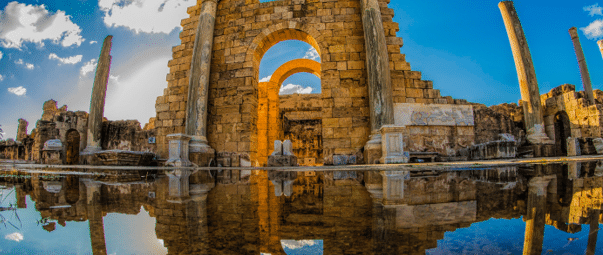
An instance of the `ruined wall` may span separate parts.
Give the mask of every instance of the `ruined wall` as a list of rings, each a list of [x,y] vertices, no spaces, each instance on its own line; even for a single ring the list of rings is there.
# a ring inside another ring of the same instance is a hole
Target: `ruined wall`
[[[121,120],[119,121],[103,121],[103,124],[101,138],[101,145],[104,150],[122,150],[131,151],[154,152],[156,151],[156,147],[154,143],[150,143],[149,138],[155,137],[155,130],[151,129],[143,130],[138,120]]]
[[[292,140],[293,152],[298,158],[298,164],[306,166],[321,165],[324,163],[323,154],[323,142],[322,113],[322,100],[320,94],[310,94],[306,95],[295,94],[291,95],[284,95],[280,96],[280,105],[279,110],[282,121],[282,135],[276,139],[287,140]],[[325,130],[335,133],[334,128],[327,128]],[[348,135],[342,132],[340,135]]]
[[[474,111],[475,125],[474,129],[475,135],[475,143],[480,144],[492,141],[500,140],[499,134],[508,133],[519,139],[521,135],[520,133],[524,126],[523,113],[523,109],[515,104],[503,104],[489,107],[479,104],[473,104]]]
[[[209,91],[209,103],[208,136],[209,144],[219,152],[236,152],[250,155],[254,162],[258,157],[257,127],[253,124],[258,121],[258,76],[259,64],[264,53],[278,42],[291,39],[304,41],[315,47],[321,56],[322,120],[323,137],[322,141],[324,158],[334,154],[353,154],[364,146],[370,133],[368,92],[366,80],[364,33],[361,19],[360,2],[353,0],[324,1],[308,0],[287,0],[262,3],[257,1],[226,0],[218,2]],[[156,101],[157,119],[155,123],[158,130],[158,150],[162,157],[167,157],[167,141],[164,136],[173,133],[183,133],[190,67],[201,0],[187,10],[191,17],[182,21],[183,31],[180,35],[182,44],[173,48],[173,60],[169,61],[170,73],[167,77],[168,86]],[[381,10],[390,62],[394,103],[455,103],[451,98],[442,98],[429,81],[422,81],[420,72],[410,71],[410,66],[400,52],[403,41],[395,35],[399,25],[391,20],[395,14],[386,1],[380,1]]]

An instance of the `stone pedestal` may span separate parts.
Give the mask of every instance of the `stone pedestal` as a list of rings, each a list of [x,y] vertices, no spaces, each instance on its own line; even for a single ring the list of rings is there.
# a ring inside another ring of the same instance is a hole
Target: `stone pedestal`
[[[381,164],[389,164],[408,163],[409,159],[409,153],[404,151],[403,132],[405,129],[405,127],[389,125],[384,125],[380,130],[382,141],[381,143],[382,147],[382,156],[380,160]]]
[[[193,165],[189,160],[189,142],[191,137],[184,134],[171,134],[166,137],[169,141],[169,158],[165,165],[179,167],[187,167]]]
[[[297,158],[292,152],[292,146],[290,140],[286,140],[284,143],[277,139],[274,143],[274,150],[272,154],[268,156],[268,160],[267,165],[269,167],[278,167],[297,166]]]
[[[384,204],[398,200],[402,200],[404,197],[404,190],[405,186],[404,181],[410,179],[410,171],[382,171],[380,173],[383,179],[383,194]]]

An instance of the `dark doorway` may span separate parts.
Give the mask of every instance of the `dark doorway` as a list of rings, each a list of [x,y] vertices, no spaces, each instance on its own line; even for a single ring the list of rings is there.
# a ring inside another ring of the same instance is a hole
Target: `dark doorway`
[[[65,163],[68,165],[73,165],[78,164],[79,160],[80,135],[78,131],[73,129],[72,129],[67,132],[66,137],[66,142]]]
[[[571,130],[569,118],[565,111],[561,111],[556,113],[554,118],[555,140],[556,145],[557,155],[562,156],[567,156],[567,140],[571,135]]]

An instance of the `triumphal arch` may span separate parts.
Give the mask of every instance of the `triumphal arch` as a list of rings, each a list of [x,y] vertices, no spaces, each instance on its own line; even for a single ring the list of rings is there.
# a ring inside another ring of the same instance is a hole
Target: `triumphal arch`
[[[388,7],[388,0],[282,0],[261,3],[257,0],[198,0],[196,5],[188,8],[189,18],[182,20],[181,45],[173,47],[173,58],[169,63],[168,86],[157,100],[156,118],[158,154],[167,159],[168,149],[167,134],[182,133],[192,136],[190,154],[233,153],[249,160],[252,165],[263,165],[272,150],[272,142],[278,138],[282,128],[279,111],[278,91],[285,78],[299,72],[313,73],[321,79],[320,112],[319,120],[322,131],[320,144],[325,159],[337,155],[364,155],[365,162],[370,163],[381,151],[381,138],[378,132],[383,125],[394,124],[394,104],[418,103],[423,104],[453,104],[454,99],[441,97],[430,81],[422,81],[420,72],[412,71],[400,49],[404,41],[397,36],[398,24],[393,21],[394,11]],[[273,46],[285,40],[297,40],[309,43],[320,55],[321,63],[310,60],[294,60],[280,67],[269,82],[259,82],[259,67],[264,54]]]

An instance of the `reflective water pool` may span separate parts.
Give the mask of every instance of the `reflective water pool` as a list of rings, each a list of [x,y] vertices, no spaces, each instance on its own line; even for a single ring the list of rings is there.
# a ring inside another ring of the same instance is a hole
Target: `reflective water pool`
[[[603,254],[603,248],[597,247],[603,187],[603,168],[599,162],[574,163],[552,165],[528,165],[496,168],[441,171],[330,171],[291,172],[258,170],[167,171],[69,170],[56,173],[49,170],[10,170],[0,171],[0,254],[555,254]]]

